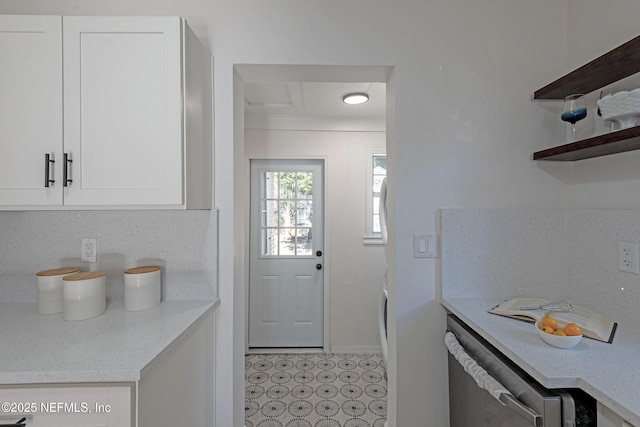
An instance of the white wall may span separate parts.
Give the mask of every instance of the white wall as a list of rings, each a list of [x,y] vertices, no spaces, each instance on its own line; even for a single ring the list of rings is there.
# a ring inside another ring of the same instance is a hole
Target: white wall
[[[637,24],[637,18],[640,6],[636,0],[616,0],[604,2],[596,0],[568,0],[569,9],[568,22],[568,46],[567,55],[569,69],[577,68],[611,49],[639,35]]]
[[[636,19],[640,14],[640,2],[626,0],[618,0],[603,2],[592,0],[581,1],[577,0],[569,0],[569,33],[568,56],[570,69],[580,66],[640,34]],[[577,162],[573,166],[567,181],[564,198],[567,206],[593,208],[637,208],[640,204],[640,173],[637,166],[640,161],[640,151],[637,151]],[[627,90],[640,87],[640,74],[625,79]],[[592,96],[592,102],[588,107],[594,108],[594,100],[600,92],[596,91]],[[587,119],[600,122],[595,114]]]
[[[234,120],[234,64],[381,64],[395,66],[388,88],[395,93],[389,126],[390,220],[390,350],[390,426],[447,426],[446,351],[441,343],[445,319],[436,299],[435,261],[412,259],[412,234],[435,231],[435,211],[442,207],[563,205],[569,196],[574,204],[590,204],[595,195],[612,204],[624,203],[618,189],[628,184],[611,178],[603,188],[597,178],[568,192],[570,165],[531,162],[531,152],[554,145],[564,136],[565,127],[557,118],[559,108],[555,102],[531,102],[531,93],[567,70],[567,1],[459,0],[396,0],[331,0],[304,2],[297,0],[111,0],[2,0],[0,13],[98,14],[177,14],[190,18],[196,33],[207,38],[215,57],[216,201],[220,210],[220,294],[222,301],[218,315],[219,404],[218,427],[242,426],[244,293],[233,280],[244,260],[242,250],[234,241],[234,229],[239,230],[245,218],[234,216],[235,159],[242,159],[243,149],[235,137],[243,127]],[[590,0],[587,6],[608,22],[628,13],[629,1],[615,0],[601,6]],[[620,161],[604,167],[636,179],[634,164]],[[607,36],[609,30],[591,24],[588,40]],[[632,21],[624,27],[634,28]]]
[[[326,158],[325,169],[327,187],[325,213],[325,232],[328,238],[325,242],[324,255],[329,274],[325,276],[325,285],[330,289],[330,348],[334,351],[380,351],[377,323],[377,300],[381,289],[386,263],[382,246],[365,246],[362,241],[366,231],[366,199],[368,166],[372,153],[384,153],[386,148],[385,132],[285,131],[245,130],[245,155],[249,158]]]

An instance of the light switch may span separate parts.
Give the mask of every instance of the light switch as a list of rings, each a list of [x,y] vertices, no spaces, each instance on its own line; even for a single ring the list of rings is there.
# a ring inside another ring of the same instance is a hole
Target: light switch
[[[437,236],[429,234],[414,234],[413,245],[414,243],[414,258],[437,258],[438,247],[437,242]]]

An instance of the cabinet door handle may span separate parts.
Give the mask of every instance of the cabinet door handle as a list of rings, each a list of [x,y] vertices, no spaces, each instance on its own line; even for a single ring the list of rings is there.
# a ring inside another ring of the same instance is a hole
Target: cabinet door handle
[[[69,178],[69,173],[71,168],[71,164],[73,160],[70,158],[68,153],[64,153],[63,158],[64,156],[63,163],[63,187],[68,187],[73,181],[73,180]]]
[[[45,180],[44,187],[48,188],[51,184],[55,183],[55,180],[51,179],[51,174],[53,167],[49,165],[55,163],[55,160],[51,159],[49,153],[45,153]]]

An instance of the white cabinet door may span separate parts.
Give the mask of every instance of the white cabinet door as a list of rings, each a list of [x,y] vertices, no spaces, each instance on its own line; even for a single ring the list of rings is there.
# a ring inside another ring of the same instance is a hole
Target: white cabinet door
[[[0,424],[6,424],[15,423],[24,416],[27,427],[131,427],[135,426],[134,418],[135,414],[133,384],[103,385],[97,385],[44,386],[12,386],[0,387],[0,399],[2,406],[0,413]]]
[[[62,54],[61,17],[51,16],[0,16],[0,205],[62,205],[61,175],[62,165],[61,151],[62,145]],[[49,188],[45,187],[45,154],[49,154],[55,163],[50,163],[51,182]]]
[[[181,56],[181,19],[177,17],[63,17],[64,77],[64,149],[72,161],[69,178],[73,181],[65,188],[64,205],[180,205],[183,201],[183,180]]]

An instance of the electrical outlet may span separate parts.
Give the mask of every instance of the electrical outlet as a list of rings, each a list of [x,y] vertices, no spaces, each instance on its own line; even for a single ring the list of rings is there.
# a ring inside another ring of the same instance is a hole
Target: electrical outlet
[[[623,242],[619,242],[619,271],[626,272],[636,274],[640,274],[640,244],[635,243]]]
[[[97,239],[93,238],[87,238],[82,240],[81,251],[81,260],[87,262],[97,262]]]

